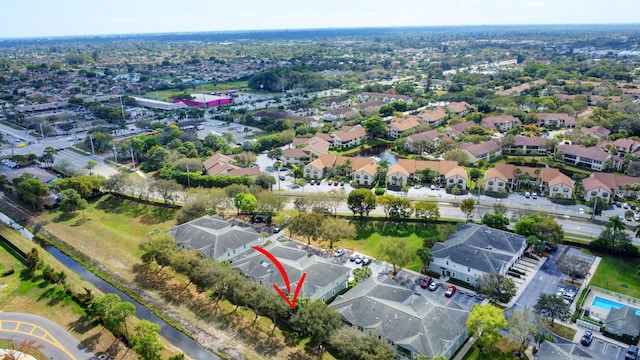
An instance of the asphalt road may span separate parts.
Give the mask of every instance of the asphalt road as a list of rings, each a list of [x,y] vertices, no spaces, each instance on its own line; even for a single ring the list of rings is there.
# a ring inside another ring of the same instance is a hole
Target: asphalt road
[[[0,312],[0,338],[7,339],[19,342],[25,340],[35,340],[37,345],[42,345],[44,346],[40,351],[51,359],[90,360],[95,360],[97,357],[59,325],[45,318],[29,314]]]

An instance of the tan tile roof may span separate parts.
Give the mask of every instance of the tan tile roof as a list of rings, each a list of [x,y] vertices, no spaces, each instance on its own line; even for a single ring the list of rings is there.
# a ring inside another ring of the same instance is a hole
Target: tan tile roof
[[[465,111],[471,107],[467,102],[463,101],[461,102],[452,102],[447,105],[447,107],[450,111],[455,113],[457,114]]]
[[[447,115],[447,114],[443,108],[439,107],[435,108],[437,109],[427,110],[423,111],[420,115],[427,119],[430,122],[434,122],[443,120]]]
[[[340,130],[335,132],[332,136],[336,137],[342,141],[349,141],[366,136],[366,130],[360,124],[355,126],[345,126]]]
[[[400,132],[406,131],[416,127],[420,125],[421,124],[420,120],[416,118],[418,117],[413,116],[412,117],[402,118],[396,118],[392,120],[389,126],[395,128]]]

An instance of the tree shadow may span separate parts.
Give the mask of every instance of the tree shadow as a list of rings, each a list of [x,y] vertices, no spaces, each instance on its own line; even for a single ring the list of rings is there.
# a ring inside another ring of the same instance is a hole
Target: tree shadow
[[[73,227],[78,227],[84,224],[89,222],[89,219],[84,219],[80,218],[82,219],[77,219],[74,223],[69,226]]]
[[[98,323],[94,321],[90,321],[87,316],[83,316],[74,321],[69,324],[69,329],[70,329],[78,333],[83,334],[89,331],[98,325]]]
[[[88,350],[93,352],[97,347],[100,343],[101,333],[97,333],[82,341],[82,345],[84,345]]]
[[[133,271],[136,275],[135,276],[135,280],[142,288],[149,289],[167,290],[169,275],[152,267],[148,264],[135,264],[133,267]]]
[[[77,212],[73,212],[67,213],[62,212],[56,217],[52,220],[55,223],[65,222],[70,220],[73,219],[78,216],[78,213]]]

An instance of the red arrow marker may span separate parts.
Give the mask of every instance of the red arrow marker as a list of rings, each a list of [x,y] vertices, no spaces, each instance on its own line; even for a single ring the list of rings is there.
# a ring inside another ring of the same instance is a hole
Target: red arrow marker
[[[258,246],[252,246],[252,248],[258,251],[264,255],[273,262],[280,272],[283,278],[285,285],[287,289],[287,293],[290,294],[291,292],[290,286],[290,282],[287,274],[284,268],[277,258],[270,253],[266,250]],[[303,283],[307,273],[303,273],[298,283],[294,293],[293,299],[289,300],[288,296],[279,288],[275,284],[273,285],[276,291],[285,301],[292,309],[295,309],[296,302]]]

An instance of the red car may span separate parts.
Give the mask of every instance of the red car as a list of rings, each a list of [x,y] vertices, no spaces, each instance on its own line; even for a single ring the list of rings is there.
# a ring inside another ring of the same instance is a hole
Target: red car
[[[449,286],[445,292],[445,296],[448,297],[454,296],[452,295],[455,294],[457,290],[455,286],[451,285],[452,286]]]

